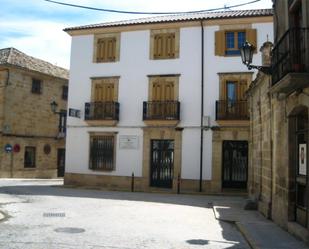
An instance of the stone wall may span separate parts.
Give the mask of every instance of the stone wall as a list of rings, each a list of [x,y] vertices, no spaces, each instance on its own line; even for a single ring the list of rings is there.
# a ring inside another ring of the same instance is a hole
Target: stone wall
[[[51,101],[54,100],[58,103],[58,110],[66,110],[67,101],[62,99],[62,87],[68,84],[67,80],[51,77],[41,74],[11,67],[0,68],[0,109],[1,139],[0,144],[1,148],[0,153],[0,177],[24,177],[29,178],[33,177],[48,178],[57,176],[57,149],[65,147],[65,138],[57,138],[58,135],[59,115],[52,113],[50,106]],[[26,146],[32,146],[36,148],[36,155],[35,168],[24,168],[24,155]],[[32,82],[32,78],[42,80],[42,94],[35,94],[31,92]],[[19,145],[20,150],[12,153],[7,153],[3,151],[6,144],[15,145]],[[44,152],[44,145],[50,145],[51,149],[49,153]]]

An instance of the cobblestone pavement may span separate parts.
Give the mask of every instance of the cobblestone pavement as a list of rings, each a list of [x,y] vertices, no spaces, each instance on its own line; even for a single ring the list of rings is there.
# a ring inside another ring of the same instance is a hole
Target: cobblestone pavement
[[[211,204],[218,197],[191,195],[154,194],[144,193],[116,192],[67,188],[62,187],[62,180],[20,180],[1,179],[0,184],[0,210],[4,212],[7,217],[0,224],[0,249],[51,249],[73,248],[90,249],[140,249],[188,249],[209,248],[213,249],[220,248],[249,248],[247,243],[233,224],[216,221]]]

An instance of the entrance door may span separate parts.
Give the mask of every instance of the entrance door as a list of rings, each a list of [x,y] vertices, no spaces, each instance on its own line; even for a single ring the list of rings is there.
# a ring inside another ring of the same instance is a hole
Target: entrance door
[[[174,140],[151,140],[151,155],[150,186],[155,187],[172,188],[173,182],[173,174],[174,152]]]
[[[295,135],[296,135],[296,161],[295,160],[296,165],[295,170],[296,168],[295,176],[296,174],[296,192],[295,196],[296,202],[295,212],[296,222],[307,228],[308,224],[308,193],[309,189],[308,184],[308,167],[307,162],[308,158],[307,153],[308,155],[308,112],[309,111],[305,110],[301,112],[296,116],[296,131]]]
[[[65,149],[58,149],[57,152],[57,175],[58,177],[62,177],[64,176],[65,168]]]
[[[247,182],[248,148],[248,141],[223,141],[223,154],[222,158],[223,162],[222,185],[223,188],[247,188]]]

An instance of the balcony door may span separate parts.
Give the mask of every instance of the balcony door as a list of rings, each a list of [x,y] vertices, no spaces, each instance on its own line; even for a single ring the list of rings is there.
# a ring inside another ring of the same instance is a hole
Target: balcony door
[[[103,82],[105,83],[99,83],[95,84],[94,96],[95,108],[94,107],[95,116],[100,117],[104,117],[104,119],[109,119],[107,118],[113,119],[114,115],[114,105],[113,103],[115,99],[115,84],[113,83],[107,83]]]
[[[174,80],[169,81],[168,79],[163,78],[159,78],[158,80],[153,82],[152,84],[151,97],[151,101],[153,102],[152,109],[152,114],[153,116],[162,117],[174,117],[175,111],[175,106],[173,102],[175,101],[175,85]]]
[[[243,104],[246,102],[245,97],[245,92],[247,89],[247,82],[243,80],[235,81],[233,81],[227,80],[225,86],[225,92],[224,96],[225,106],[225,113],[227,117],[237,117],[242,116],[246,113],[247,113],[246,105]]]

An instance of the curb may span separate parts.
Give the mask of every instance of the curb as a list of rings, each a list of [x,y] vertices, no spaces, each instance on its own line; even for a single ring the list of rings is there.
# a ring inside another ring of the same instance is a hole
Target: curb
[[[0,222],[6,219],[7,218],[5,214],[1,211],[0,212]]]
[[[235,222],[235,224],[238,229],[248,243],[251,248],[254,249],[261,249],[256,243],[250,235],[249,233],[243,225],[239,222]]]
[[[233,223],[245,239],[249,245],[251,249],[261,249],[256,243],[250,235],[250,234],[246,229],[241,223],[241,222],[233,220],[228,219],[224,219],[220,218],[220,216],[217,212],[214,204],[213,209],[214,215],[217,220],[226,222]]]

